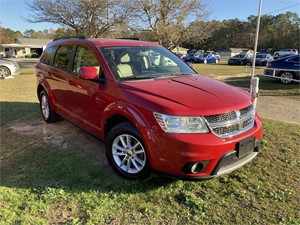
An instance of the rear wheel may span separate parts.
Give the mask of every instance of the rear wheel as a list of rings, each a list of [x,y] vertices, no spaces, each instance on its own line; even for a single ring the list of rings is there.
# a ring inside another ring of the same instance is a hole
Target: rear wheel
[[[292,82],[292,79],[294,79],[294,75],[293,73],[288,71],[285,71],[280,74],[281,80],[282,83],[287,84]]]
[[[41,113],[44,120],[49,123],[55,122],[59,120],[59,117],[57,113],[51,109],[50,102],[49,104],[49,99],[47,94],[44,89],[40,94],[39,96],[40,106]]]
[[[4,66],[0,66],[0,78],[4,78],[11,75],[11,74],[10,70],[6,67]]]
[[[148,177],[151,173],[151,169],[149,164],[149,160],[142,140],[140,135],[137,130],[132,124],[128,122],[124,122],[116,126],[108,133],[106,143],[106,154],[108,161],[114,170],[121,176],[128,179],[144,179]]]

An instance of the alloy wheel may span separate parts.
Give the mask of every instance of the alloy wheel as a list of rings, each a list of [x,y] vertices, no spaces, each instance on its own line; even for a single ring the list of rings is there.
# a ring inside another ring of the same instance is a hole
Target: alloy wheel
[[[112,147],[112,155],[115,162],[118,167],[123,171],[130,174],[136,174],[143,170],[146,164],[147,159],[146,158],[146,154],[143,146],[141,142],[133,136],[128,134],[122,134],[118,136],[117,136],[113,142]]]
[[[42,95],[41,100],[41,110],[43,115],[45,119],[48,119],[50,114],[50,110],[48,100],[46,96],[47,95]]]
[[[281,82],[287,84],[291,82],[293,78],[293,74],[289,72],[286,71],[286,72],[281,73]]]

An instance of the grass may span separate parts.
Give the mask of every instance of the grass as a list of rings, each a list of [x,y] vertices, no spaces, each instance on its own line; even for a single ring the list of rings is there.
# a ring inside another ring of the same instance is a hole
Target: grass
[[[14,132],[11,128],[12,124],[23,123],[41,120],[35,92],[35,79],[32,69],[22,68],[22,74],[14,79],[8,80],[0,80],[0,89],[4,94],[0,96],[1,106],[1,175],[0,198],[0,224],[296,224],[300,224],[299,205],[300,156],[299,147],[300,131],[299,126],[264,119],[264,136],[261,154],[250,163],[229,175],[203,182],[192,182],[176,180],[156,174],[147,180],[142,182],[124,180],[112,174],[110,170],[103,169],[93,162],[88,149],[78,154],[78,149],[85,149],[84,139],[79,138],[84,131],[79,130],[78,139],[66,147],[58,147],[48,142],[38,135],[32,136]],[[289,89],[281,88],[281,83],[274,82],[285,96],[299,91],[291,85]],[[214,65],[199,65],[203,71]],[[228,77],[221,68],[221,72],[213,75]],[[90,137],[92,143],[98,144],[97,140]],[[270,93],[277,94],[276,90],[270,89]],[[239,67],[234,67],[229,70],[239,70]],[[36,139],[40,137],[41,141],[37,143]]]

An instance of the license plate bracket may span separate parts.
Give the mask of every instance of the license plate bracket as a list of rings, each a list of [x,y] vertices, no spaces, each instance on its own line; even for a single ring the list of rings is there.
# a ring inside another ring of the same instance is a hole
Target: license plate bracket
[[[237,153],[237,157],[240,158],[247,154],[247,153],[252,152],[254,151],[255,147],[255,137],[252,136],[248,138],[237,143],[237,147],[236,149]]]

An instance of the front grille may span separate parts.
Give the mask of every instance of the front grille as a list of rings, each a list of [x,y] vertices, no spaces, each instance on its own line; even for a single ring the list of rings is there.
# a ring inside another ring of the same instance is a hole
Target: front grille
[[[207,123],[212,133],[213,133],[217,136],[223,138],[234,136],[244,132],[252,128],[254,124],[255,111],[253,105],[248,106],[242,109],[230,112],[228,112],[221,114],[206,116],[205,117]]]
[[[206,117],[207,122],[211,123],[215,123],[216,122],[229,120],[234,119],[236,115],[235,114],[234,112],[229,112],[227,113],[214,115]]]

